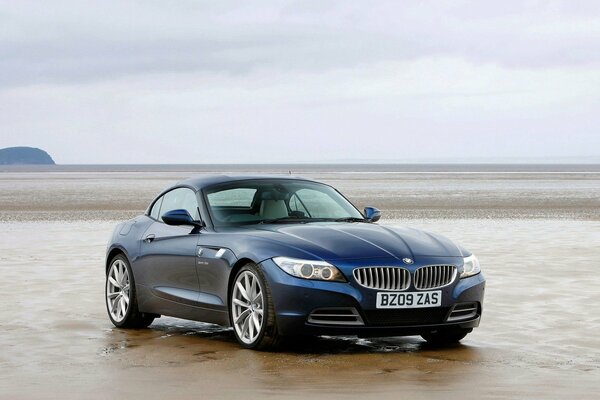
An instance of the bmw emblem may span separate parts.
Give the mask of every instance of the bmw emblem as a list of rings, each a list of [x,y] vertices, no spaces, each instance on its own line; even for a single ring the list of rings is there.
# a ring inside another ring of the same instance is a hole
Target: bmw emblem
[[[403,258],[403,260],[402,260],[404,263],[408,265],[413,264],[414,261],[410,258]]]

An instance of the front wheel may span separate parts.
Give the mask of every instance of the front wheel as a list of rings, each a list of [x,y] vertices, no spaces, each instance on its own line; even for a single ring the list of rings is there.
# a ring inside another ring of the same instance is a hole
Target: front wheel
[[[134,279],[132,271],[128,261],[123,255],[117,255],[112,259],[106,276],[105,295],[106,305],[108,314],[111,321],[116,327],[123,328],[144,328],[150,325],[156,317],[152,314],[140,313],[138,309],[137,302]]]
[[[236,338],[242,347],[251,349],[264,350],[272,349],[278,345],[279,341],[275,319],[274,308],[269,288],[263,273],[256,264],[247,264],[239,270],[233,282],[229,303],[231,324],[233,327]]]
[[[459,342],[469,333],[473,330],[471,329],[454,328],[452,329],[441,329],[441,330],[421,335],[424,340],[433,345],[448,345],[455,344]]]

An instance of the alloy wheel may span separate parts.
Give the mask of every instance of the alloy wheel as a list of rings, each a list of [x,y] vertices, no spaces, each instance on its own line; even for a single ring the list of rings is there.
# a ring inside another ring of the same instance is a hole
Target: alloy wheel
[[[259,336],[264,322],[264,296],[257,276],[250,271],[244,271],[238,275],[234,284],[232,299],[232,317],[234,328],[239,338],[246,344],[251,344],[255,342]]]
[[[122,321],[125,317],[129,308],[130,300],[130,283],[129,272],[123,260],[116,259],[110,267],[106,283],[106,300],[109,312],[114,321],[118,323]]]

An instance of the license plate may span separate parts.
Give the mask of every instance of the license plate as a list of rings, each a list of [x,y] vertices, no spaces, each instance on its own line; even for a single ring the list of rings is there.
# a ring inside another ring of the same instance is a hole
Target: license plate
[[[381,309],[414,308],[437,307],[441,306],[441,299],[442,297],[441,290],[436,291],[418,292],[377,292],[377,299],[376,308]]]

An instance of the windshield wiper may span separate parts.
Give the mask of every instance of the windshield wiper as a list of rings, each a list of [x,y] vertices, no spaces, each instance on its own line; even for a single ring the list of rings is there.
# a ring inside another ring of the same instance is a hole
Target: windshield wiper
[[[366,222],[366,220],[365,218],[353,217],[343,217],[341,218],[331,219],[332,221],[337,222]]]
[[[286,216],[288,217],[284,217],[269,219],[262,220],[257,223],[260,224],[268,224],[284,222],[295,222],[306,223],[308,219],[304,218],[296,217],[292,217]]]
[[[293,217],[289,216],[287,217],[283,217],[271,219],[262,220],[257,223],[260,224],[270,224],[275,223],[296,222],[300,223],[319,222],[366,222],[366,219],[357,217],[328,218],[315,218]]]

